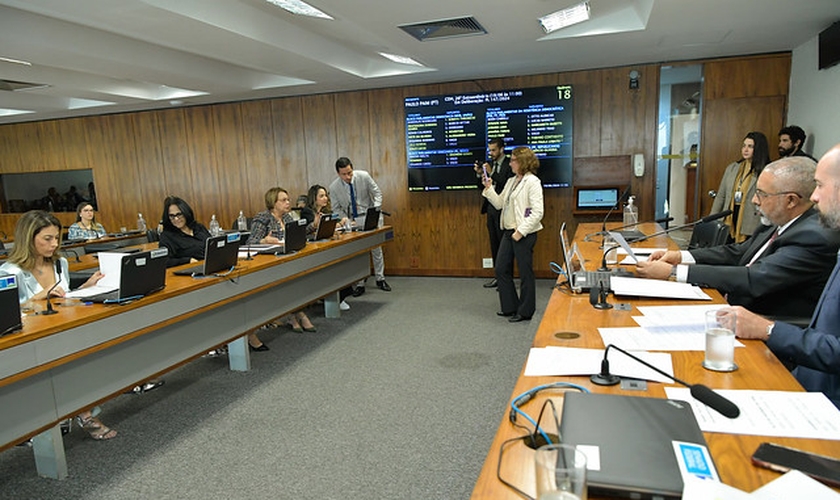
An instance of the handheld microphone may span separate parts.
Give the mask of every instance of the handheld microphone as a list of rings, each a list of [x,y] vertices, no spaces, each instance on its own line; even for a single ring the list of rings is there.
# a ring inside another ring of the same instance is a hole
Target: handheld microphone
[[[615,385],[620,382],[620,378],[610,373],[609,367],[608,356],[609,349],[613,348],[644,365],[682,385],[689,388],[691,394],[694,398],[728,418],[732,419],[737,418],[740,414],[740,410],[738,406],[706,386],[701,384],[690,384],[669,374],[634,355],[620,348],[613,344],[609,344],[605,350],[604,358],[602,360],[600,373],[592,375],[590,379],[595,385]]]
[[[630,189],[630,185],[628,185],[618,199],[615,205],[611,206],[602,222],[602,226],[601,231],[584,236],[584,241],[589,241],[590,237],[598,235],[606,235],[606,223],[608,219],[615,209],[621,205],[625,198],[629,195]]]
[[[61,275],[62,273],[60,260],[56,260],[55,267],[57,275],[57,279],[54,285],[47,291],[46,298],[46,309],[37,313],[39,315],[50,315],[58,313],[53,307],[50,300],[50,295],[53,290],[57,287],[61,280]]]
[[[714,221],[728,216],[732,214],[732,210],[724,210],[726,211],[719,212],[688,223],[676,226],[640,238],[632,241],[635,243],[647,240],[648,239],[667,234],[673,231],[684,229],[702,223]]]

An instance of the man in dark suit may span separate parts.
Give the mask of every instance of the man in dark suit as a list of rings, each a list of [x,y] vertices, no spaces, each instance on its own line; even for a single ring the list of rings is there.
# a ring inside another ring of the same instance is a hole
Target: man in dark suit
[[[637,268],[640,277],[666,278],[673,274],[679,281],[716,288],[725,295],[730,304],[743,306],[756,313],[773,315],[782,318],[798,318],[804,321],[812,314],[820,293],[833,266],[840,243],[840,233],[827,230],[819,224],[817,211],[812,207],[809,197],[814,188],[815,163],[805,157],[790,157],[768,164],[757,180],[755,194],[752,201],[759,209],[764,226],[744,242],[682,252],[677,251],[657,252],[651,255],[649,262],[640,263]]]
[[[736,335],[741,338],[764,340],[769,349],[782,361],[794,366],[792,373],[807,391],[822,392],[840,409],[840,261],[836,262],[807,328],[800,328],[784,322],[769,320],[739,307],[732,308],[737,315]],[[840,231],[840,143],[822,157],[815,172],[816,187],[810,198],[818,207],[821,222],[830,230]],[[799,293],[797,289],[791,289],[791,295]]]
[[[780,158],[792,156],[803,156],[811,159],[816,162],[816,159],[806,153],[801,149],[805,146],[806,134],[802,128],[795,125],[790,125],[782,128],[779,132],[779,144],[778,149]]]
[[[480,165],[476,161],[475,170],[481,180],[486,173],[493,182],[496,193],[501,193],[509,177],[514,176],[507,157],[504,152],[504,141],[500,137],[489,140],[488,147],[489,161]],[[481,213],[486,215],[486,219],[492,257],[495,262],[502,236],[500,217],[501,212],[488,202],[487,198],[482,196]],[[484,284],[484,288],[492,288],[497,286],[495,278]]]

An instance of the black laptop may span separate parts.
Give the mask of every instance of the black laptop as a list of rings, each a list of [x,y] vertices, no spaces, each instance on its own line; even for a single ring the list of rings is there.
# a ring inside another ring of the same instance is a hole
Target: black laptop
[[[322,214],[320,220],[317,232],[312,236],[311,240],[315,241],[331,239],[334,235],[339,218],[333,214]]]
[[[18,287],[16,277],[12,275],[2,275],[0,278],[0,336],[14,332],[22,328],[22,321],[20,307]]]
[[[288,254],[299,251],[305,247],[307,242],[307,221],[304,219],[297,219],[299,220],[289,222],[285,226],[285,243],[284,248],[277,252]]]
[[[168,255],[168,249],[164,247],[143,252],[128,253],[120,258],[119,284],[118,289],[94,295],[78,297],[86,302],[103,303],[122,303],[140,298],[165,288],[166,266]]]
[[[699,477],[716,478],[717,474],[706,447],[706,442],[689,404],[683,401],[655,398],[600,394],[565,393],[560,428],[561,441],[565,444],[591,447],[598,450],[600,470],[587,470],[588,495],[642,499],[681,499],[684,484],[677,456],[689,457],[688,474]],[[708,460],[701,459],[704,448]]]
[[[241,233],[235,232],[209,237],[205,243],[205,259],[200,264],[173,271],[174,275],[182,275],[199,277],[202,276],[209,276],[229,271],[234,268],[237,262],[238,250],[241,243]]]
[[[357,225],[354,229],[354,231],[369,231],[377,229],[381,212],[381,208],[377,207],[368,208],[364,217],[364,224],[361,226]]]

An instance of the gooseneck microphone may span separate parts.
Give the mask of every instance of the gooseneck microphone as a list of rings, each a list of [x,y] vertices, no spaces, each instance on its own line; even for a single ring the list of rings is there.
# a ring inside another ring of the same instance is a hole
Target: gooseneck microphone
[[[54,285],[47,291],[46,298],[46,309],[37,313],[39,315],[50,315],[58,313],[53,307],[51,303],[50,296],[52,292],[59,284],[61,280],[62,271],[61,266],[60,260],[55,260],[55,268],[57,275],[57,279]]]
[[[620,382],[620,378],[610,373],[608,355],[610,348],[613,348],[633,359],[657,372],[690,389],[690,393],[694,398],[728,418],[732,419],[737,418],[740,414],[740,409],[734,403],[717,393],[707,386],[700,384],[690,384],[669,374],[636,356],[620,348],[613,344],[609,344],[605,350],[604,358],[602,360],[600,373],[592,375],[590,379],[595,385],[615,385]]]

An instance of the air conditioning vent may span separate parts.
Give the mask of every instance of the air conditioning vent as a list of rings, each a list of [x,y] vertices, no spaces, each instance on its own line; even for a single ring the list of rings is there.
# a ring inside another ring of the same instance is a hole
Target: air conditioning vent
[[[421,41],[433,39],[442,39],[469,36],[482,35],[488,33],[474,17],[465,17],[403,25],[398,26],[403,30],[415,38]]]
[[[9,80],[0,79],[0,90],[7,91],[21,91],[37,89],[50,87],[50,85],[46,84],[42,84]]]

